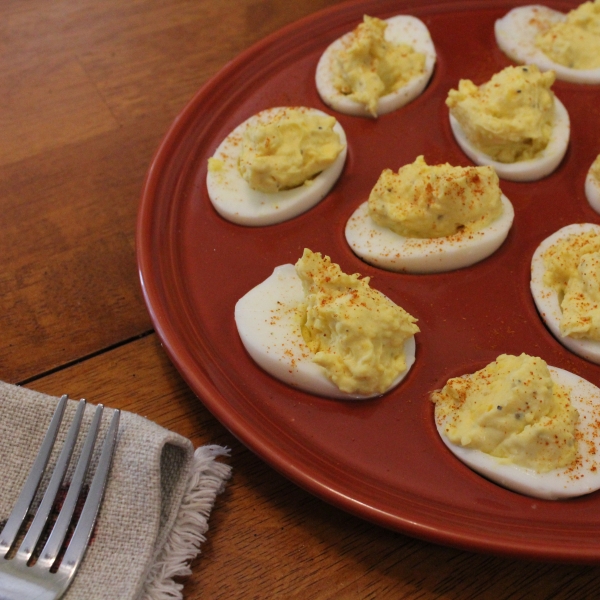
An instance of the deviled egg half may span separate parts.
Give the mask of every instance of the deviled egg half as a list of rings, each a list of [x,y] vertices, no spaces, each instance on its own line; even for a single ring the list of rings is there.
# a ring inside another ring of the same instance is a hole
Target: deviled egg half
[[[402,167],[396,173],[389,169],[384,170],[370,194],[369,199],[358,207],[347,222],[345,230],[346,239],[352,250],[367,263],[391,271],[417,273],[430,273],[448,271],[468,266],[486,258],[498,249],[507,237],[514,218],[514,211],[511,203],[501,192],[497,175],[491,167],[454,167],[447,164],[429,166],[421,155],[413,163]]]
[[[600,489],[600,452],[597,435],[600,388],[568,371],[547,365],[543,359],[523,354],[519,356],[502,355],[484,368],[474,373],[450,379],[442,389],[433,393],[431,398],[435,403],[435,423],[442,441],[453,454],[473,470],[501,486],[525,495],[551,500],[580,496]]]
[[[339,266],[320,254],[306,249],[296,265],[288,264],[277,267],[271,276],[244,295],[235,305],[235,321],[243,345],[257,364],[274,377],[292,386],[316,395],[341,399],[365,399],[382,395],[396,386],[405,378],[415,360],[415,335],[419,330],[416,319],[380,292],[370,287],[368,278],[343,273]]]
[[[530,288],[536,306],[545,324],[558,341],[574,353],[600,365],[600,225],[585,223],[572,224],[562,228],[544,240],[537,248],[532,258]]]
[[[499,47],[508,57],[519,63],[535,64],[543,71],[554,70],[558,79],[581,84],[600,84],[600,0],[593,2],[587,2],[566,14],[541,5],[533,5],[517,7],[511,10],[495,23],[495,36]]]
[[[585,180],[585,191],[586,197],[590,205],[596,212],[600,213],[600,155],[597,157],[590,167]]]
[[[436,61],[436,51],[426,25],[416,17],[405,15],[398,15],[385,20],[367,16],[358,27],[335,41],[325,50],[318,63],[316,71],[316,88],[323,102],[335,110],[349,115],[374,117],[391,112],[409,103],[422,93],[431,77]]]
[[[461,80],[457,90],[451,89],[445,102],[449,108],[450,125],[455,139],[465,154],[476,164],[493,166],[500,178],[515,181],[533,181],[549,175],[557,168],[566,153],[570,136],[570,120],[567,110],[550,88],[555,79],[554,72],[541,73],[536,65],[520,67],[507,67],[479,87],[469,80]]]
[[[304,107],[278,107],[265,110],[249,118],[237,127],[224,139],[208,162],[207,189],[209,197],[216,211],[226,219],[240,225],[253,226],[269,225],[290,219],[312,208],[328,194],[342,172],[347,154],[347,142],[344,130],[335,118],[317,109]]]

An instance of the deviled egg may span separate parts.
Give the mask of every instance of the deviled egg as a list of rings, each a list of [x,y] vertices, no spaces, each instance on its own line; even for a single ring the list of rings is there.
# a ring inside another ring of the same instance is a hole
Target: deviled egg
[[[572,224],[562,228],[544,240],[537,248],[532,258],[530,288],[536,306],[545,324],[558,341],[574,353],[600,365],[600,225],[585,223],[583,224]]]
[[[335,41],[325,50],[318,63],[316,71],[316,88],[323,102],[335,110],[351,115],[376,117],[393,111],[409,103],[422,93],[431,77],[436,61],[436,52],[426,25],[415,16],[399,15],[385,20],[367,16],[358,27]]]
[[[477,372],[450,379],[443,388],[431,394],[435,405],[435,423],[442,441],[455,456],[476,472],[506,488],[530,496],[552,500],[580,496],[600,489],[600,461],[597,444],[598,412],[600,408],[600,389],[577,375],[549,365],[540,358],[523,354],[519,356],[504,355]]]
[[[317,109],[302,107],[277,107],[262,111],[240,124],[224,139],[208,162],[207,189],[210,200],[219,214],[228,220],[241,225],[252,226],[270,225],[290,219],[312,208],[328,194],[342,172],[347,153],[346,133],[335,118]]]
[[[369,286],[369,278],[346,274],[328,258],[306,249],[296,265],[288,264],[277,267],[271,276],[244,295],[235,305],[235,322],[244,347],[257,364],[274,377],[294,387],[321,396],[343,399],[363,399],[379,396],[397,386],[408,373],[415,360],[415,333],[419,331],[415,318],[380,292]]]
[[[493,167],[500,178],[515,181],[531,181],[541,179],[556,169],[566,153],[570,136],[570,120],[567,110],[550,88],[555,79],[553,72],[541,73],[536,65],[522,67],[508,67],[492,76],[491,80],[479,86],[468,80],[461,80],[457,90],[451,89],[445,102],[449,108],[450,124],[454,137],[465,154],[478,165],[488,165]]]
[[[495,22],[495,36],[500,49],[510,58],[519,63],[535,64],[543,71],[554,70],[558,79],[576,83],[589,84],[600,84],[600,0],[594,2],[587,2],[566,14],[541,5],[532,5],[513,8],[502,18]]]
[[[596,212],[600,213],[600,154],[592,164],[587,174],[585,182],[585,191],[586,197],[590,205]]]
[[[514,218],[512,203],[501,193],[497,175],[491,167],[454,167],[447,164],[429,166],[420,155],[414,163],[401,167],[396,174],[389,169],[384,170],[370,194],[369,199],[358,207],[347,222],[345,230],[346,239],[352,250],[367,263],[388,270],[399,272],[430,273],[454,270],[479,262],[495,252],[506,239]]]

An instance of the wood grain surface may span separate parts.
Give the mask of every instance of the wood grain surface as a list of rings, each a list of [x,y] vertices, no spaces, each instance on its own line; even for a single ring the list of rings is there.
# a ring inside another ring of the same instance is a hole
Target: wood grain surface
[[[230,447],[233,477],[211,516],[208,537],[185,582],[184,597],[190,600],[221,598],[409,599],[600,598],[600,569],[596,567],[542,564],[481,555],[424,543],[362,521],[318,500],[280,476],[238,442],[197,400],[168,360],[153,330],[138,283],[135,255],[135,225],[140,187],[153,154],[170,123],[198,88],[231,59],[260,38],[305,15],[337,3],[333,0],[238,0],[227,2],[200,0],[4,0],[0,5],[0,87],[3,93],[0,114],[0,257],[0,379],[56,395],[63,393],[139,413],[191,439],[195,445],[217,443]]]

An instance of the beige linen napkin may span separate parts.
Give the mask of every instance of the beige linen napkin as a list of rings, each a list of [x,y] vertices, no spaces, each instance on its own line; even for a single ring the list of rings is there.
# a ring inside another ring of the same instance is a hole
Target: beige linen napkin
[[[103,504],[84,560],[65,598],[72,600],[170,600],[182,598],[182,584],[172,579],[190,574],[189,563],[198,553],[208,527],[207,521],[217,494],[221,492],[230,474],[230,467],[215,459],[228,454],[228,450],[219,446],[203,446],[195,451],[189,440],[165,429],[142,417],[122,411],[117,445]],[[36,455],[59,399],[0,381],[0,461],[1,467],[0,506],[0,528],[9,515]],[[49,467],[53,464],[75,409],[76,402],[70,401],[65,413],[58,440]],[[80,438],[87,432],[94,406],[87,406]],[[100,434],[102,438],[113,410],[105,409]]]

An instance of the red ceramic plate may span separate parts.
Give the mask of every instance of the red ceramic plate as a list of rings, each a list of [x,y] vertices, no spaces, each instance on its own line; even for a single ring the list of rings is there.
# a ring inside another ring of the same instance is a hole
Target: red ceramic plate
[[[344,4],[319,13],[277,32],[240,55],[202,88],[174,122],[152,162],[143,191],[138,224],[138,261],[145,298],[158,334],[175,365],[204,404],[241,441],[289,479],[328,502],[375,523],[419,538],[466,549],[547,560],[600,563],[600,493],[562,502],[536,500],[502,489],[470,471],[445,449],[435,430],[429,392],[455,376],[481,368],[500,354],[527,352],[600,384],[600,368],[566,351],[543,326],[529,293],[530,258],[539,241],[571,222],[600,222],[584,197],[584,176],[600,148],[600,87],[557,82],[553,88],[570,113],[573,133],[567,156],[555,174],[537,183],[501,183],[502,189],[515,205],[515,225],[501,249],[482,263],[451,273],[431,275],[392,274],[369,266],[352,254],[344,239],[344,224],[358,204],[364,201],[383,168],[397,169],[422,153],[429,163],[471,164],[452,139],[444,99],[461,77],[480,83],[511,63],[494,44],[493,23],[516,3],[504,1],[476,1],[432,4],[391,0],[373,0]],[[239,227],[220,218],[209,203],[205,183],[207,160],[225,135],[243,120],[266,107],[301,104],[327,110],[315,91],[314,72],[319,56],[330,42],[355,26],[365,13],[383,18],[404,12],[420,17],[429,28],[438,53],[437,67],[426,91],[410,105],[377,120],[337,115],[349,138],[349,158],[340,181],[324,201],[305,214],[282,224],[258,228]],[[379,399],[356,403],[322,399],[287,387],[258,368],[243,349],[232,318],[236,301],[280,264],[297,261],[304,247],[330,255],[346,271],[371,276],[373,285],[419,319],[416,365],[399,388]],[[573,6],[549,1],[549,6],[565,11]]]

